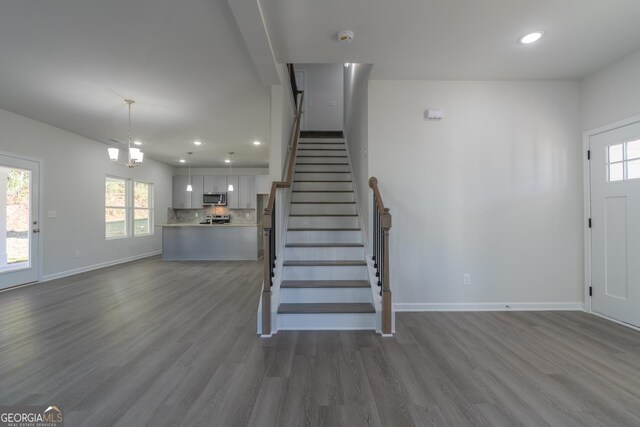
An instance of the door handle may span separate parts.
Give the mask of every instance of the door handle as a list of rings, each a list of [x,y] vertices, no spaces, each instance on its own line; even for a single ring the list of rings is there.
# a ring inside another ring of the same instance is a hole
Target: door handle
[[[33,233],[39,233],[40,231],[40,229],[38,228],[34,228],[33,231]]]

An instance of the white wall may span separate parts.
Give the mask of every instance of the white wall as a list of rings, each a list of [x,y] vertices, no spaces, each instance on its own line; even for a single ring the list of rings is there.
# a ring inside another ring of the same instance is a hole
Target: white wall
[[[366,220],[371,205],[370,196],[367,153],[368,147],[368,80],[372,68],[372,64],[353,64],[348,68],[342,67],[344,71],[344,128],[348,144],[349,154],[354,175],[354,181],[361,213]],[[365,221],[365,231],[368,231],[368,223]]]
[[[286,160],[291,142],[291,136],[296,112],[289,80],[288,72],[284,64],[278,64],[278,71],[282,84],[271,86],[271,138],[269,164],[269,174],[272,181],[278,181],[282,180],[286,164]]]
[[[153,253],[161,250],[161,230],[157,227],[153,236],[111,240],[105,240],[104,213],[104,183],[106,174],[154,182],[155,188],[155,223],[160,224],[166,222],[167,207],[171,206],[171,193],[173,168],[146,158],[143,166],[131,169],[113,164],[109,161],[106,151],[107,146],[89,139],[4,110],[0,110],[0,151],[41,159],[44,186],[41,190],[44,205],[40,207],[41,225],[40,237],[43,245],[43,270],[41,274],[47,279]],[[57,218],[47,218],[47,210],[57,210]],[[80,250],[80,258],[75,258],[75,250]]]
[[[391,285],[398,308],[435,308],[434,304],[452,304],[455,308],[465,303],[578,303],[583,300],[582,166],[579,108],[579,84],[575,82],[503,82],[369,81],[369,174],[378,177],[382,195],[393,216],[391,235]],[[423,121],[423,109],[442,108],[446,117],[440,122]],[[463,286],[463,273],[471,274],[472,286]]]
[[[585,131],[640,114],[640,49],[624,58],[583,79],[581,83],[581,114],[582,130]]]
[[[295,64],[295,70],[304,70],[306,79],[305,88],[300,87],[299,90],[305,89],[305,102],[306,130],[343,130],[343,64]]]

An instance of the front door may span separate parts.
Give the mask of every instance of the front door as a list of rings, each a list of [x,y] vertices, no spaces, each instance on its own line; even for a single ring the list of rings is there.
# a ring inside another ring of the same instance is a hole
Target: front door
[[[39,276],[39,163],[7,155],[0,155],[0,289],[37,281]]]
[[[590,167],[592,234],[592,311],[632,325],[640,326],[640,123],[635,123],[590,137],[591,162]]]

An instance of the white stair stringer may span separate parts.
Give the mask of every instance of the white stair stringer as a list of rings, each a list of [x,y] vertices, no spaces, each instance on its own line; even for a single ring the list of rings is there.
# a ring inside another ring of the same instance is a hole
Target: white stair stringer
[[[271,312],[276,316],[274,330],[378,330],[379,316],[370,279],[363,241],[364,236],[352,180],[352,173],[344,140],[335,138],[301,138],[297,155],[289,207],[282,259],[277,260],[278,267],[276,277],[278,297],[272,299],[278,302]]]

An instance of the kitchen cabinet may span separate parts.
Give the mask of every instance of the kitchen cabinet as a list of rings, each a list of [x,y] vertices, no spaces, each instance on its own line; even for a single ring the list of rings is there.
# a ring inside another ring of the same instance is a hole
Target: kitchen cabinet
[[[238,189],[238,207],[241,209],[256,209],[256,176],[239,176]]]
[[[234,191],[227,191],[227,207],[230,209],[239,209],[239,195],[240,191],[239,186],[239,176],[227,176],[227,185],[233,185]]]
[[[204,176],[204,180],[203,185],[204,185],[203,192],[206,193],[220,193],[227,192],[227,176]]]
[[[191,180],[192,184],[191,201],[191,208],[195,208],[198,209],[203,207],[203,183],[204,177],[201,175],[192,175]]]
[[[258,175],[254,178],[256,178],[256,193],[259,194],[270,194],[271,184],[269,175]]]
[[[173,176],[173,190],[172,207],[175,209],[187,209],[191,208],[191,194],[186,191],[187,186],[189,182],[189,177],[182,175]]]

